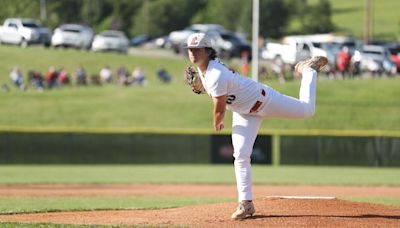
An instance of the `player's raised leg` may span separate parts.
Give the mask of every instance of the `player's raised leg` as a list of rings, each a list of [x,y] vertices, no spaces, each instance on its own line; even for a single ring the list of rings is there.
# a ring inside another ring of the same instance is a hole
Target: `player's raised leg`
[[[296,65],[295,70],[302,74],[301,84],[298,99],[293,97],[288,96],[280,93],[271,88],[271,89],[268,95],[270,100],[268,104],[264,106],[260,113],[264,118],[282,118],[301,119],[310,117],[314,115],[315,111],[316,82],[317,80],[317,72],[321,70],[327,63],[327,59],[321,56],[317,56],[305,61],[300,62]]]

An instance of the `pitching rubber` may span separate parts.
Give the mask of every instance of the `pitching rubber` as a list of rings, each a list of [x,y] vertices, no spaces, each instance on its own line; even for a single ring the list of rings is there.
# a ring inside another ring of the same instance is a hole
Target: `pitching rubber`
[[[336,197],[332,196],[266,196],[265,198],[269,199],[273,198],[286,199],[320,199],[329,200],[336,199]]]

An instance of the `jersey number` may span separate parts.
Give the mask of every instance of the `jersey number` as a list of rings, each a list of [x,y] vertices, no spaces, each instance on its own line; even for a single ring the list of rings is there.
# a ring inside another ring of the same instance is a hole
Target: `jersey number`
[[[226,103],[228,104],[232,104],[232,103],[236,98],[236,96],[234,95],[228,95],[227,98]]]

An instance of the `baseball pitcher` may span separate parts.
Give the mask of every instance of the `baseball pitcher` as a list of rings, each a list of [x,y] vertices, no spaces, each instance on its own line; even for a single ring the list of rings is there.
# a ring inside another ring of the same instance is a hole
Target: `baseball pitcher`
[[[267,85],[258,83],[229,69],[217,59],[217,53],[213,47],[210,39],[205,33],[195,33],[188,38],[186,47],[188,51],[190,62],[195,65],[197,69],[190,67],[186,70],[186,79],[191,88],[197,94],[206,93],[211,97],[213,104],[214,129],[217,131],[224,129],[224,120],[226,108],[233,112],[232,131],[232,140],[234,151],[233,155],[235,159],[234,163],[239,205],[231,217],[234,219],[242,219],[251,216],[255,213],[255,208],[252,201],[252,182],[251,163],[250,159],[252,152],[253,146],[263,119],[272,118],[282,118],[303,119],[313,116],[315,111],[315,100],[317,73],[327,64],[327,58],[320,56],[314,57],[308,60],[300,62],[295,66],[295,71],[299,72],[302,76],[299,94],[299,99],[282,94]]]

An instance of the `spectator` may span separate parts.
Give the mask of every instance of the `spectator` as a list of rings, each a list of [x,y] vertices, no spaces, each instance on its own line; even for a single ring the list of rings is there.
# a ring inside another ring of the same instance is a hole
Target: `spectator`
[[[348,47],[344,46],[338,54],[337,61],[337,68],[339,72],[340,72],[342,77],[345,77],[345,75],[349,75],[350,74],[349,69],[350,71],[350,67],[351,55],[350,55]]]
[[[250,66],[248,62],[244,62],[241,66],[240,69],[242,74],[244,75],[248,75],[250,70]]]
[[[131,82],[132,84],[136,84],[141,86],[145,86],[147,85],[147,81],[145,77],[144,71],[139,67],[137,67],[132,73]]]
[[[360,67],[361,61],[361,55],[360,51],[356,50],[353,55],[351,59],[351,71],[352,75],[360,75],[361,73]]]
[[[260,66],[259,69],[258,74],[260,78],[267,78],[268,74],[268,71],[266,66]]]
[[[102,84],[102,81],[99,75],[95,74],[92,74],[90,77],[90,81],[92,85],[99,86],[103,85]]]
[[[70,83],[70,78],[66,70],[62,68],[60,68],[58,77],[58,81],[60,85],[69,85]]]
[[[21,90],[26,90],[26,86],[24,85],[22,72],[20,70],[17,66],[15,67],[14,67],[10,73],[10,77],[13,84]]]
[[[285,65],[282,59],[283,58],[275,58],[272,62],[272,68],[273,74],[277,76],[278,79],[281,84],[284,84],[286,80],[285,79],[284,71],[285,67]]]
[[[172,78],[169,73],[168,73],[164,67],[162,67],[157,70],[157,75],[161,82],[165,83],[169,83],[170,82]]]
[[[102,70],[101,68],[100,74],[99,72],[100,76],[101,82],[106,83],[111,83],[112,81],[112,71],[111,71],[109,66],[105,66]]]
[[[38,71],[30,70],[28,73],[28,80],[31,85],[35,86],[38,91],[42,92],[44,91],[44,87],[43,80],[44,80],[42,74]]]
[[[121,66],[117,71],[117,75],[119,83],[122,85],[128,85],[129,83],[129,74],[125,67],[123,66]]]
[[[1,87],[1,91],[6,93],[10,91],[10,89],[8,85],[6,84],[2,84]]]
[[[76,82],[78,86],[83,85],[87,86],[87,77],[86,72],[83,66],[84,65],[79,65],[79,66],[76,70],[75,72]]]
[[[45,79],[47,83],[47,87],[50,89],[51,89],[56,86],[58,86],[57,82],[58,78],[58,73],[52,65],[48,70],[45,76]]]

